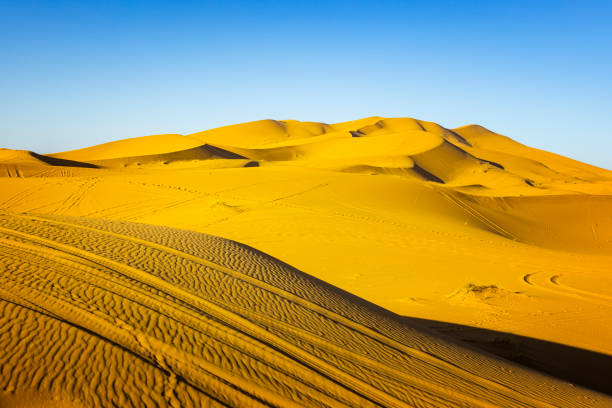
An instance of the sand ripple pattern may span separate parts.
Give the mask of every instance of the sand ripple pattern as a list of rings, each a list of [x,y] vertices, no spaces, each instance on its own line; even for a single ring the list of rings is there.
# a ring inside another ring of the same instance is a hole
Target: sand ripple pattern
[[[419,327],[407,326],[400,318],[242,244],[208,235],[149,225],[80,218],[0,214],[0,391],[15,394],[35,392],[71,406],[169,407],[216,406],[253,407],[267,406],[352,407],[491,407],[496,406],[519,407],[581,406],[605,404],[597,395],[445,341]]]

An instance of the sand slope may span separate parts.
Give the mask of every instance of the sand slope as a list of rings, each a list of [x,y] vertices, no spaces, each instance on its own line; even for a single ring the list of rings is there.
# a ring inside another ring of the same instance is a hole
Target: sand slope
[[[59,158],[52,157],[38,154],[34,152],[22,150],[0,149],[0,177],[20,177],[33,176],[58,175],[68,176],[72,174],[70,169],[77,168],[98,168],[94,164]]]
[[[166,134],[162,135],[155,135],[132,138],[115,141],[81,149],[53,154],[49,154],[49,156],[59,158],[73,160],[85,160],[85,161],[114,159],[124,157],[130,155],[129,152],[138,152],[138,155],[151,155],[183,150],[195,147],[201,144],[199,140],[176,134]]]
[[[267,120],[215,129],[188,136],[166,135],[136,138],[53,155],[11,150],[0,150],[0,195],[3,295],[2,350],[12,350],[1,376],[2,404],[22,406],[55,397],[76,405],[190,406],[209,398],[212,404],[243,406],[247,404],[330,406],[607,406],[609,399],[542,374],[547,373],[612,395],[607,372],[612,360],[612,328],[605,324],[612,312],[612,172],[529,147],[476,125],[453,129],[414,119],[374,117],[336,124]],[[95,374],[82,361],[113,361],[112,366]],[[138,367],[139,373],[124,382],[126,367]],[[234,240],[263,251],[266,255],[226,240]],[[88,351],[80,361],[76,350],[86,345]],[[541,373],[506,362],[508,357]],[[365,299],[368,303],[326,283]]]
[[[293,120],[289,120],[281,121],[268,119],[259,121],[222,127],[192,134],[188,137],[212,144],[227,144],[239,147],[255,147],[277,142],[282,142],[295,139],[302,139],[325,134],[333,129],[331,126],[323,123],[307,122],[301,122]]]
[[[395,316],[245,246],[212,236],[144,225],[60,217],[4,216],[0,216],[0,263],[4,270],[0,292],[2,361],[3,372],[0,388],[26,400],[28,388],[72,405],[169,406],[360,406],[509,406],[590,406],[612,402],[602,397],[445,341],[415,325],[409,326]]]

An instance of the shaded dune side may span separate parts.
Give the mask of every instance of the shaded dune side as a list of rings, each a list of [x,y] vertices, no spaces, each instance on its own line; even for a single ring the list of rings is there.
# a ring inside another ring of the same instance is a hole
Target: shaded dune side
[[[424,324],[431,329],[444,333],[492,353],[521,364],[566,380],[576,384],[580,384],[612,396],[612,383],[608,375],[609,369],[612,365],[612,355],[604,354],[556,343],[499,331],[487,330],[482,328],[409,317],[403,317],[411,323]]]
[[[189,149],[180,151],[159,154],[136,156],[132,156],[113,159],[94,161],[92,162],[102,167],[122,167],[133,165],[162,164],[167,164],[175,162],[190,161],[198,161],[216,159],[243,160],[249,159],[241,155],[225,149],[207,144],[206,144]]]
[[[77,218],[1,215],[0,220],[0,265],[5,272],[0,277],[0,344],[5,353],[0,353],[0,389],[17,397],[31,390],[77,406],[277,406],[362,407],[375,406],[506,407],[595,406],[612,402],[604,397],[449,342],[415,325],[408,325],[396,316],[246,246],[213,236],[148,225]]]
[[[29,152],[31,156],[49,165],[54,166],[78,167],[87,168],[98,168],[95,164],[90,163],[64,159],[51,157],[38,154],[34,152]]]
[[[515,141],[508,137],[494,132],[479,125],[467,125],[452,130],[470,142],[470,145],[486,155],[492,154],[498,157],[508,159],[511,163],[516,159],[522,160],[522,164],[530,160],[532,164],[526,167],[531,170],[534,163],[548,174],[562,174],[580,177],[596,181],[612,179],[612,171],[604,169],[553,153],[527,146]],[[518,170],[523,166],[513,166]]]
[[[90,168],[95,168],[96,166],[90,163],[52,157],[39,154],[31,151],[23,150],[0,149],[0,164],[33,164],[55,166],[77,167]]]
[[[83,161],[105,160],[125,157],[158,154],[189,149],[198,146],[202,144],[200,140],[177,134],[163,134],[131,138],[114,141],[80,149],[50,154],[45,156],[65,159]]]
[[[49,168],[58,168],[59,174],[63,174],[67,175],[73,169],[95,169],[99,167],[92,163],[63,159],[41,155],[31,151],[22,150],[0,149],[0,177],[24,177],[33,176],[50,173]]]

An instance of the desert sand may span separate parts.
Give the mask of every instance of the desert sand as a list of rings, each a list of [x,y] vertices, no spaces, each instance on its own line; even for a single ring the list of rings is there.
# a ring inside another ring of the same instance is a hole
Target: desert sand
[[[48,154],[2,149],[0,155],[0,407],[171,406],[466,407],[612,407],[612,274],[612,172],[521,144],[476,124],[453,129],[416,119],[372,117],[338,124],[266,120],[209,130],[185,136],[174,134],[137,137],[66,152]]]

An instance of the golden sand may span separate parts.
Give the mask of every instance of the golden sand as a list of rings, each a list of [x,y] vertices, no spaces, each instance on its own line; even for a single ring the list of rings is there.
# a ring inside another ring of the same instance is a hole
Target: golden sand
[[[0,407],[57,406],[296,406],[577,407],[612,406],[610,371],[612,360],[612,241],[612,172],[523,145],[477,125],[451,129],[411,118],[372,118],[336,124],[267,120],[219,128],[190,135],[156,135],[117,141],[74,151],[43,155],[27,151],[0,149]]]

